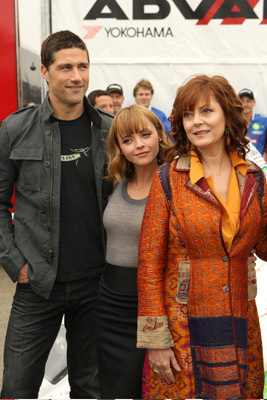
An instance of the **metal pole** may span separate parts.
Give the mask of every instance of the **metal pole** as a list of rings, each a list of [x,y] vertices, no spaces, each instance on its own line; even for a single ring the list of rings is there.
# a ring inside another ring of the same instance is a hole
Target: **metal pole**
[[[52,7],[52,0],[41,0],[41,30],[42,41],[48,36],[52,33],[52,17],[51,13]],[[41,91],[41,95],[42,101],[44,100],[47,90],[47,85],[45,81],[43,79],[42,84]]]
[[[17,96],[17,101],[18,109],[20,109],[23,107],[22,94],[21,70],[20,47],[20,43],[19,26],[19,15],[18,4],[18,0],[14,0],[15,26],[16,49],[16,66]]]

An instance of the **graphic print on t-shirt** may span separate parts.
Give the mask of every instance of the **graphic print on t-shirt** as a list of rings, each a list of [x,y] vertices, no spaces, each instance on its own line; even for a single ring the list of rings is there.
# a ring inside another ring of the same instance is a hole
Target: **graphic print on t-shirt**
[[[76,161],[76,165],[77,167],[80,158],[84,156],[84,157],[88,157],[88,153],[90,149],[91,151],[92,146],[83,148],[71,149],[69,150],[75,153],[74,154],[62,155],[61,156],[61,161],[64,162]]]

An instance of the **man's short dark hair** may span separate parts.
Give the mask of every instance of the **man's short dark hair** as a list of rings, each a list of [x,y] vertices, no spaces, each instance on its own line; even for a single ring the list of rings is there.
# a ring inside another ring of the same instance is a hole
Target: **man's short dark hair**
[[[96,98],[100,96],[109,96],[111,97],[110,93],[106,92],[108,91],[100,90],[95,90],[91,92],[88,95],[88,99],[92,106],[95,106],[96,102]]]
[[[55,58],[54,56],[56,52],[63,49],[74,48],[78,48],[82,50],[86,51],[89,63],[89,55],[88,50],[86,45],[81,38],[72,32],[67,30],[63,31],[59,31],[54,33],[50,35],[43,41],[41,49],[41,63],[48,69],[50,65],[54,62]]]

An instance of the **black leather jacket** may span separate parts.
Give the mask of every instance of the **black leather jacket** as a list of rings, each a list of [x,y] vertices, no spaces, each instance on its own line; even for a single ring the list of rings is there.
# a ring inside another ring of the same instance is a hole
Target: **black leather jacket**
[[[53,113],[47,96],[42,105],[26,108],[13,113],[4,120],[0,133],[0,263],[14,282],[16,281],[21,267],[27,262],[29,266],[28,271],[29,281],[34,291],[42,297],[49,298],[57,273],[59,242],[60,194],[61,166],[60,157],[61,148],[59,127],[57,122],[51,124],[50,117]],[[111,115],[104,111],[94,109],[85,98],[85,109],[89,113],[91,121],[93,162],[94,166],[97,194],[101,216],[105,206],[106,200],[111,191],[111,184],[103,179],[107,161],[104,149],[106,139],[112,119]],[[15,210],[13,227],[9,207],[14,186],[15,184]]]

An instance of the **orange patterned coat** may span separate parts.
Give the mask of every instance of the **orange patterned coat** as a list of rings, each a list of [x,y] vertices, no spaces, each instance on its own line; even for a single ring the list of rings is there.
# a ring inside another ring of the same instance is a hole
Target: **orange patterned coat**
[[[227,252],[222,235],[222,212],[220,206],[203,177],[196,184],[192,184],[189,179],[190,157],[182,157],[169,165],[161,167],[155,175],[147,203],[140,238],[138,277],[139,306],[138,317],[138,347],[151,348],[167,348],[172,347],[182,371],[174,373],[176,383],[168,386],[150,369],[144,373],[144,398],[156,399],[173,398],[262,398],[264,377],[260,327],[255,303],[256,289],[255,269],[247,264],[250,251],[255,247],[259,256],[267,260],[266,228],[267,224],[267,191],[264,176],[261,170],[248,160],[248,173],[244,176],[236,169],[241,196],[240,221],[240,229],[233,242],[231,249]]]

